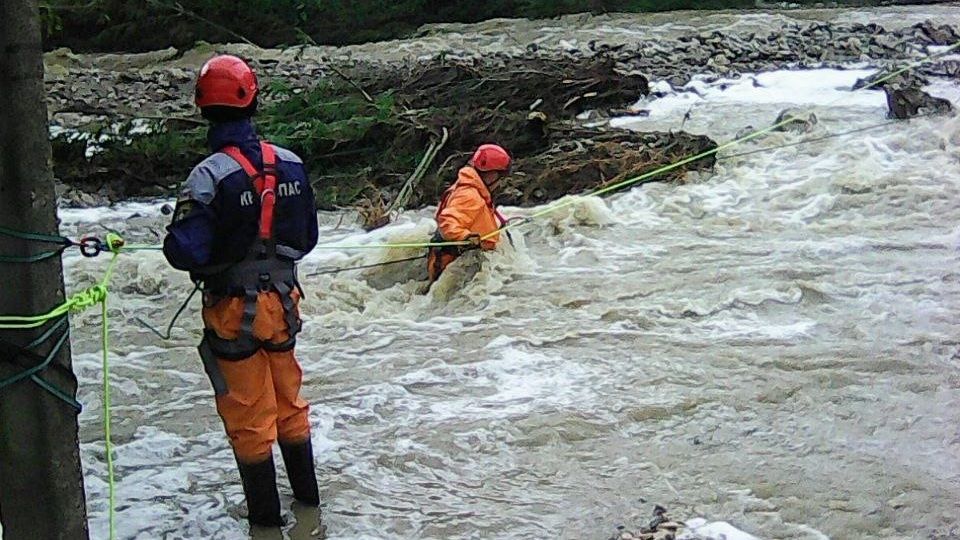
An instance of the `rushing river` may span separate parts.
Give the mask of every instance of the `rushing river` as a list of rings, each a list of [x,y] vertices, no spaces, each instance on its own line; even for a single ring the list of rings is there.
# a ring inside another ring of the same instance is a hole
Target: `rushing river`
[[[422,260],[371,270],[309,276],[318,270],[379,262],[418,254],[405,251],[318,249],[302,264],[305,326],[300,345],[329,538],[607,538],[618,524],[645,524],[655,502],[677,517],[725,521],[759,538],[960,538],[960,347],[957,325],[960,299],[960,118],[934,117],[901,122],[851,135],[720,160],[714,172],[682,185],[652,184],[605,199],[584,199],[521,228],[494,254],[464,257],[426,296],[418,294]],[[185,275],[168,268],[159,252],[140,252],[120,259],[110,299],[112,408],[117,480],[117,525],[119,538],[244,538],[240,481],[195,349],[201,333],[196,301],[174,329],[172,340],[162,341],[135,322],[138,316],[164,325],[191,287]],[[641,129],[677,129],[689,110],[684,129],[727,141],[744,126],[767,127],[785,106],[814,112],[819,120],[810,134],[776,133],[722,152],[723,156],[884,123],[886,108],[881,91],[847,91],[864,66],[846,71],[777,72],[726,82],[693,81],[691,88],[640,104],[651,116],[615,121]],[[73,317],[74,358],[81,385],[83,458],[93,537],[106,537],[107,491],[100,400],[99,314],[93,311]],[[61,213],[66,234],[105,233],[101,225],[120,229],[130,241],[157,242],[166,221],[157,203]],[[404,213],[394,225],[367,235],[339,215],[322,215],[321,241],[325,244],[425,240],[434,228],[430,211]],[[106,261],[65,257],[68,287],[73,290],[98,280]],[[960,86],[938,83],[930,91],[960,103]],[[748,15],[744,24],[762,24],[762,15]],[[526,215],[532,210],[507,209],[507,215]]]

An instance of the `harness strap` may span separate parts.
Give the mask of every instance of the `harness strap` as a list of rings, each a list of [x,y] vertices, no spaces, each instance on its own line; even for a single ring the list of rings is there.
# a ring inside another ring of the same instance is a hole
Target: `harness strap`
[[[292,286],[284,282],[274,284],[274,286],[280,296],[281,302],[284,312],[285,322],[288,328],[288,332],[292,337],[300,331],[302,323],[297,315],[294,302],[292,295]]]
[[[291,294],[293,287],[283,282],[278,282],[273,285],[274,290],[279,294],[284,312],[284,321],[287,326],[289,338],[281,343],[274,343],[257,339],[254,334],[253,327],[257,312],[257,302],[260,290],[256,288],[245,288],[244,293],[244,307],[238,337],[234,339],[226,339],[221,337],[212,329],[205,330],[204,342],[209,349],[217,357],[226,360],[242,360],[248,358],[261,349],[273,352],[283,352],[293,349],[296,344],[297,335],[302,328],[302,324],[296,312],[296,307]]]
[[[257,308],[258,290],[254,288],[246,288],[244,291],[244,308],[239,330],[240,336],[247,337],[254,337],[254,323],[257,312]]]
[[[491,205],[491,207],[497,220],[499,221],[499,226],[501,227],[508,222],[508,221],[502,213],[496,208]]]
[[[235,289],[245,299],[238,337],[234,339],[223,339],[211,330],[207,330],[205,338],[208,347],[219,357],[232,360],[248,358],[262,348],[271,351],[285,351],[293,348],[302,325],[296,311],[296,306],[291,293],[294,286],[298,286],[292,262],[279,262],[273,237],[274,221],[277,196],[276,192],[278,179],[275,150],[268,142],[260,141],[263,166],[259,171],[237,146],[227,146],[220,150],[239,164],[252,182],[253,187],[260,199],[260,214],[258,226],[258,238],[251,252],[259,245],[267,248],[267,259],[250,257],[207,279],[205,285],[228,295]],[[267,343],[256,338],[254,334],[254,323],[257,313],[257,302],[259,293],[274,290],[279,294],[284,312],[284,321],[288,329],[289,339],[281,343]]]
[[[261,211],[259,220],[258,235],[260,240],[269,241],[273,239],[273,229],[276,201],[277,178],[276,157],[273,146],[265,141],[260,141],[263,166],[263,170],[258,170],[236,145],[224,147],[221,151],[236,161],[243,169],[253,182],[254,189],[260,198]]]

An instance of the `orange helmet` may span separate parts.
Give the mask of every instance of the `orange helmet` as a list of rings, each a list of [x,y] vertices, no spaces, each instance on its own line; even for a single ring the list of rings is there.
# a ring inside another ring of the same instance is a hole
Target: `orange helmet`
[[[196,85],[195,96],[195,101],[198,107],[203,108],[209,106],[223,106],[239,108],[246,108],[252,104],[258,92],[258,84],[255,74],[247,63],[238,57],[227,55],[219,55],[206,62],[201,69]]]
[[[507,151],[501,146],[494,144],[485,144],[478,147],[468,163],[479,171],[496,171],[505,172],[509,170],[511,163],[511,158]]]

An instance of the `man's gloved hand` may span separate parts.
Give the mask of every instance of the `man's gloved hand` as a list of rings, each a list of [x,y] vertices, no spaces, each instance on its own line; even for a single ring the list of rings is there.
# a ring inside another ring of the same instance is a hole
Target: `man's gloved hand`
[[[466,237],[465,240],[468,244],[464,249],[482,249],[482,243],[481,238],[479,234],[474,233]]]

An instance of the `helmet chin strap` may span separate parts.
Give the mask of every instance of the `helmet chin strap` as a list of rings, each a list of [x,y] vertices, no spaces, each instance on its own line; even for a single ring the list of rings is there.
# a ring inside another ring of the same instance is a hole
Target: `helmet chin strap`
[[[503,173],[498,171],[497,172],[497,176],[495,180],[488,182],[485,178],[483,179],[484,183],[490,191],[495,190],[499,185],[503,178]],[[486,175],[485,171],[483,174],[481,175]]]

